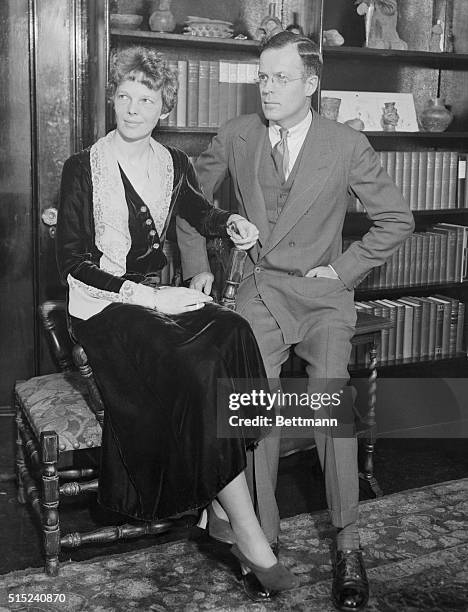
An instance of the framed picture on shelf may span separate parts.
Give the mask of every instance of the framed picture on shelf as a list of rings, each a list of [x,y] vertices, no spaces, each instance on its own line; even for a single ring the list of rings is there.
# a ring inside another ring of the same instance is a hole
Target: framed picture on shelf
[[[409,93],[350,91],[321,90],[321,114],[342,123],[359,118],[364,126],[362,129],[366,131],[394,131],[415,132],[419,131],[413,96]]]

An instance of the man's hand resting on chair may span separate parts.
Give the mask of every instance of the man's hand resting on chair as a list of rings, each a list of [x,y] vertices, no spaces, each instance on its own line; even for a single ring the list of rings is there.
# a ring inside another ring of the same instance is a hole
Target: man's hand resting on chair
[[[233,213],[228,219],[227,224],[227,233],[236,247],[242,250],[247,250],[253,247],[257,241],[259,236],[259,232],[256,226],[241,216]]]

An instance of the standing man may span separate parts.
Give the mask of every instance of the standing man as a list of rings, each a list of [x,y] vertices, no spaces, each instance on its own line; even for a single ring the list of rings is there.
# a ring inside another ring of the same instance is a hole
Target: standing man
[[[277,379],[291,348],[306,362],[309,380],[348,380],[348,365],[356,319],[353,289],[373,267],[383,264],[414,229],[413,217],[397,188],[381,166],[378,157],[363,135],[348,127],[323,118],[311,109],[311,98],[319,83],[322,61],[317,45],[307,38],[288,32],[282,32],[268,40],[261,51],[258,79],[264,117],[254,114],[238,117],[223,125],[209,147],[198,159],[196,167],[204,192],[210,199],[228,173],[233,182],[240,213],[256,225],[260,232],[259,242],[250,250],[244,277],[237,295],[237,309],[250,323],[256,336],[269,378]],[[325,481],[328,507],[337,532],[332,597],[337,608],[343,610],[362,610],[368,599],[368,584],[359,543],[357,442],[355,437],[338,437],[317,429],[314,434]],[[274,497],[279,451],[279,435],[273,434],[259,444],[255,452],[256,501],[262,526],[270,542],[274,542],[279,530],[278,512]],[[368,232],[342,254],[342,231],[350,192],[359,197],[373,223]],[[198,288],[206,282],[203,269],[198,270],[191,284]],[[210,535],[226,539],[224,534],[210,529]],[[180,235],[191,233],[182,227]],[[220,522],[217,518],[214,526],[218,531]]]

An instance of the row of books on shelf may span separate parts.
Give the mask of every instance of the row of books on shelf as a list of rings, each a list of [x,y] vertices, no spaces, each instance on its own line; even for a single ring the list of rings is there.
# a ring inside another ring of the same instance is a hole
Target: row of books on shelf
[[[359,285],[360,290],[378,289],[459,282],[468,281],[468,226],[446,223],[439,223],[430,227],[425,231],[413,233],[382,266],[374,268],[369,274]],[[345,250],[355,241],[361,238],[346,237],[343,241],[343,246]]]
[[[466,186],[466,175],[467,155],[453,151],[379,151],[382,166],[399,187],[405,199],[413,211],[442,210],[457,208],[468,208],[468,190]],[[351,212],[365,212],[365,208],[358,198],[352,198],[348,207]]]
[[[214,60],[199,60],[195,59],[179,60],[170,59],[168,62],[170,67],[178,70],[179,89],[176,105],[167,118],[161,120],[160,125],[172,127],[199,127],[204,128],[217,127],[229,119],[240,115],[257,111],[260,107],[258,88],[255,82],[258,70],[258,63]]]
[[[381,299],[356,303],[356,309],[365,312],[390,319],[394,323],[393,328],[381,331],[381,337],[377,352],[377,363],[380,365],[450,358],[464,354],[464,327],[465,305],[462,301],[441,295],[425,297],[406,297],[393,300]],[[366,346],[353,346],[350,365],[356,367],[369,365],[369,358],[366,352]]]

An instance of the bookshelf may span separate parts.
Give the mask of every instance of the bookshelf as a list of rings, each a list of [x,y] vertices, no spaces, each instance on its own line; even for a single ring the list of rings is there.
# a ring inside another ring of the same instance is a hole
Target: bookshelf
[[[455,318],[455,305],[450,316],[448,304],[435,325],[433,342],[445,342],[445,347],[433,345],[431,354],[423,355],[417,350],[411,351],[416,357],[409,357],[407,340],[405,357],[389,354],[379,362],[385,373],[403,374],[418,372],[423,376],[431,372],[445,372],[450,376],[467,374],[468,313],[464,314],[468,298],[468,238],[463,230],[442,229],[441,224],[468,227],[468,188],[459,176],[468,155],[468,53],[447,53],[418,50],[401,51],[363,48],[364,30],[363,20],[356,13],[354,3],[347,0],[303,0],[305,23],[300,13],[300,23],[313,39],[321,41],[321,30],[335,28],[345,36],[345,46],[323,48],[324,66],[321,87],[327,90],[398,92],[412,93],[418,115],[431,97],[444,97],[455,117],[446,132],[365,132],[385,166],[387,158],[396,157],[407,171],[404,188],[410,198],[410,181],[414,189],[411,202],[416,222],[416,236],[394,258],[393,267],[400,270],[400,276],[385,275],[374,272],[374,286],[369,276],[356,291],[356,299],[363,309],[376,308],[375,314],[390,315],[383,305],[372,302],[386,299],[397,303],[396,310],[408,312],[411,306],[400,301],[438,296],[443,301],[461,304]],[[156,46],[176,64],[182,62],[188,74],[191,65],[195,66],[197,87],[200,87],[200,65],[205,72],[211,67],[218,79],[220,70],[235,66],[227,81],[237,84],[227,93],[229,104],[236,95],[238,106],[230,106],[231,115],[253,111],[254,89],[246,85],[245,66],[256,64],[259,44],[253,40],[217,39],[182,35],[183,15],[192,13],[186,0],[179,2],[176,33],[158,33],[145,30],[109,29],[109,1],[97,0],[103,19],[102,52],[97,64],[95,79],[103,92],[106,78],[105,60],[111,48],[136,44]],[[216,116],[210,120],[197,114],[189,122],[186,108],[185,125],[180,125],[176,116],[172,125],[161,125],[157,136],[161,142],[178,146],[194,157],[206,148],[217,129]],[[436,187],[437,179],[410,175],[407,163],[423,168],[428,155],[447,180],[450,172],[451,189]],[[344,228],[344,241],[363,235],[370,223],[364,211],[354,210],[351,206]],[[111,125],[111,110],[102,97],[96,109],[95,135],[102,135]],[[231,16],[239,13],[241,0],[204,0],[202,5],[220,11],[224,2]],[[417,195],[414,180],[419,180],[419,189],[430,189],[432,194]],[[197,100],[202,106],[211,86],[205,82],[206,92]],[[426,271],[429,260],[437,262],[438,270]],[[224,201],[229,200],[230,187],[223,187]],[[190,96],[190,79],[188,75],[185,95]],[[357,358],[353,367],[357,372],[362,365]],[[450,264],[440,261],[451,257]],[[403,181],[402,174],[395,182]]]

